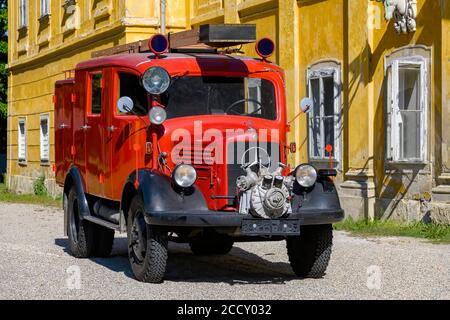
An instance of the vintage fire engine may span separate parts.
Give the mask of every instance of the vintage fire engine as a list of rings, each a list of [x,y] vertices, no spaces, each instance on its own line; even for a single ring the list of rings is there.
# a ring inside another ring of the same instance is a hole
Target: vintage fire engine
[[[256,27],[252,25],[204,25],[197,29],[168,35],[154,35],[149,42],[138,42],[94,53],[91,60],[79,64],[66,80],[56,82],[55,97],[56,180],[64,189],[65,231],[69,239],[70,252],[77,257],[107,256],[111,253],[115,231],[127,233],[129,261],[135,278],[145,282],[162,282],[165,273],[168,255],[168,241],[188,243],[195,255],[227,254],[236,241],[257,241],[286,240],[289,259],[295,273],[301,277],[321,277],[325,272],[330,257],[332,244],[332,225],[344,216],[333,181],[336,171],[329,169],[319,170],[306,163],[292,169],[286,165],[288,153],[297,151],[295,144],[287,141],[288,124],[283,69],[267,60],[275,50],[275,44],[267,37],[255,43],[259,59],[232,54],[239,45],[256,42]]]

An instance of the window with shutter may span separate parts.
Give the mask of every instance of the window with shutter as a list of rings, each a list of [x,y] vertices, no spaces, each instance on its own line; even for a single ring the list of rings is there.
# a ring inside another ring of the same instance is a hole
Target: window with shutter
[[[49,119],[48,115],[45,115],[40,117],[40,154],[41,162],[46,163],[48,163],[50,159],[50,155],[49,153],[50,149],[49,132]]]
[[[308,77],[309,96],[313,101],[313,109],[308,113],[309,127],[309,154],[311,160],[328,160],[331,156],[326,150],[326,146],[330,144],[333,148],[332,155],[336,165],[339,161],[340,155],[340,143],[339,138],[341,134],[341,122],[340,91],[341,86],[340,81],[340,72],[338,68],[321,68],[309,70]]]
[[[40,16],[42,17],[50,14],[50,0],[40,0]]]
[[[26,120],[24,119],[19,119],[18,126],[18,161],[21,163],[25,163],[27,159],[26,154],[27,156],[26,133]]]
[[[401,59],[393,61],[387,72],[388,82],[387,131],[387,152],[388,160],[396,162],[422,162],[426,161],[427,151],[427,120],[426,113],[428,100],[427,95],[428,80],[426,64],[423,58],[419,58]]]
[[[19,0],[19,28],[23,28],[28,26],[28,0]]]

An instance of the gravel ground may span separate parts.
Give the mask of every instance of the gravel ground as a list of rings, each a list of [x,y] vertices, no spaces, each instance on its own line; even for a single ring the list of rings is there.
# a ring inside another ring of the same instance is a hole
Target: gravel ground
[[[195,257],[186,245],[169,243],[169,263],[165,283],[156,285],[140,283],[134,280],[130,272],[126,255],[126,237],[117,234],[112,256],[108,258],[76,259],[67,254],[67,240],[63,235],[63,214],[61,210],[37,206],[0,203],[0,299],[448,299],[450,299],[450,245],[438,245],[410,238],[358,238],[339,231],[334,234],[335,244],[327,275],[322,279],[298,279],[294,277],[289,265],[284,242],[237,243],[229,255],[217,257]],[[80,282],[73,281],[77,279],[78,270]]]

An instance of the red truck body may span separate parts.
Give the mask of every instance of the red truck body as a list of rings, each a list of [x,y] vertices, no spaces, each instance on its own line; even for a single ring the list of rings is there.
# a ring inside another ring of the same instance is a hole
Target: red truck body
[[[55,83],[55,173],[57,183],[64,188],[65,230],[69,238],[70,252],[77,257],[107,256],[111,252],[115,231],[127,232],[128,256],[133,273],[139,281],[160,282],[164,277],[167,261],[168,240],[188,243],[195,254],[227,254],[236,241],[286,240],[290,261],[295,273],[300,276],[318,277],[324,274],[331,253],[332,223],[342,220],[344,215],[332,178],[336,170],[319,170],[308,164],[301,164],[293,170],[286,164],[288,152],[296,152],[295,143],[286,141],[289,127],[286,111],[284,71],[267,60],[276,47],[269,38],[261,39],[255,47],[261,59],[219,53],[210,45],[229,46],[231,37],[235,44],[249,43],[256,35],[255,26],[207,25],[172,38],[174,42],[186,44],[186,39],[199,39],[209,44],[208,53],[196,47],[191,51],[165,53],[169,47],[168,39],[162,35],[156,35],[150,39],[148,47],[151,52],[116,54],[92,59],[77,65],[73,76]],[[302,111],[314,106],[314,101],[303,99]],[[130,44],[111,51],[128,50],[137,46]]]
[[[213,54],[168,54],[162,59],[155,59],[144,53],[119,55],[95,59],[81,63],[75,68],[75,78],[57,82],[55,111],[56,119],[55,135],[56,157],[56,182],[63,186],[70,166],[79,167],[86,193],[115,201],[121,200],[124,185],[131,172],[137,168],[153,168],[153,158],[146,153],[145,146],[153,132],[157,132],[160,150],[170,152],[174,146],[170,136],[173,130],[181,127],[190,131],[194,137],[194,121],[202,121],[203,131],[213,128],[224,132],[228,129],[240,129],[247,131],[250,127],[256,130],[267,129],[270,140],[270,129],[276,129],[280,136],[275,138],[280,142],[281,154],[281,162],[285,163],[287,150],[286,133],[287,127],[284,86],[284,74],[281,68],[267,61],[252,58]],[[226,70],[226,77],[252,77],[266,79],[272,83],[275,89],[277,112],[277,120],[272,120],[226,115],[210,115],[169,119],[159,128],[151,128],[149,133],[145,127],[150,125],[148,118],[143,121],[134,115],[117,115],[117,76],[119,72],[128,72],[140,77],[151,66],[159,66],[165,68],[173,78],[178,75],[189,76],[216,76],[223,77]],[[228,195],[229,189],[227,171],[220,168],[223,164],[210,164],[201,163],[196,165],[199,172],[199,178],[196,183],[208,201],[208,207],[212,210],[238,210],[229,206],[227,199],[211,199],[212,195]],[[92,75],[102,73],[102,114],[89,114],[91,100],[90,82]],[[168,166],[172,168],[177,164],[169,157]],[[202,153],[204,149],[192,151]],[[226,142],[223,151],[226,156]],[[116,128],[111,132],[106,128]]]

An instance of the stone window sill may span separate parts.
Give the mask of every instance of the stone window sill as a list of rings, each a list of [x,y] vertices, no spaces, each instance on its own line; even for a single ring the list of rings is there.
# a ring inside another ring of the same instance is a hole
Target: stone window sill
[[[28,26],[22,26],[18,28],[18,38],[20,39],[26,37],[28,33]]]
[[[41,25],[48,25],[50,21],[50,14],[48,13],[46,14],[45,14],[39,17],[38,20]]]

